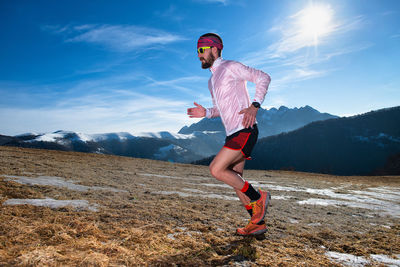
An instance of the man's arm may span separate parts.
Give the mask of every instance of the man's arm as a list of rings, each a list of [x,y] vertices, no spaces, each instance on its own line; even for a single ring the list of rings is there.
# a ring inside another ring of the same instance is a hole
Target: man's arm
[[[190,118],[200,118],[205,117],[210,118],[219,116],[219,112],[217,108],[215,106],[211,108],[205,108],[201,105],[197,104],[199,103],[194,102],[194,104],[196,107],[187,109],[187,114],[188,114]]]
[[[265,98],[271,79],[269,75],[265,73],[260,70],[254,69],[237,62],[233,67],[233,71],[237,75],[239,79],[248,81],[252,82],[256,84],[256,92],[254,98],[252,102],[256,102],[260,105],[262,104]],[[259,108],[251,104],[249,107],[244,109],[239,112],[239,114],[244,114],[243,119],[243,126],[247,128],[252,126],[255,122],[257,113]]]
[[[239,79],[245,80],[248,81],[255,83],[256,87],[256,90],[254,98],[251,102],[257,102],[261,105],[263,102],[267,93],[269,85],[271,81],[271,79],[269,75],[262,71],[249,67],[238,62],[233,66],[233,68],[232,69]]]
[[[211,118],[220,116],[220,114],[215,102],[214,96],[213,95],[212,90],[210,90],[212,98],[213,106],[212,108],[207,108],[206,111],[206,116],[207,118]]]

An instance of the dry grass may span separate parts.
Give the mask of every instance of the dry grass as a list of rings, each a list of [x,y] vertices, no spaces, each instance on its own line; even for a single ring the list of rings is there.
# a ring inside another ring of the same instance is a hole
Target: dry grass
[[[360,208],[298,205],[295,201],[307,198],[309,194],[302,192],[291,192],[291,199],[273,200],[267,222],[268,232],[263,236],[256,238],[245,238],[234,235],[236,227],[243,226],[248,216],[239,202],[199,197],[181,197],[176,194],[160,195],[160,191],[182,191],[182,187],[190,186],[204,191],[211,190],[215,193],[232,196],[230,189],[203,187],[201,183],[217,183],[210,177],[207,167],[101,155],[0,147],[0,204],[8,199],[23,198],[84,199],[99,205],[99,212],[77,211],[69,207],[57,209],[27,205],[13,206],[0,205],[0,264],[10,266],[135,266],[139,265],[158,266],[213,266],[242,264],[246,265],[283,266],[341,266],[330,261],[324,254],[328,250],[363,256],[374,254],[395,255],[400,253],[400,226],[398,218],[372,213]],[[325,175],[288,172],[258,171],[246,171],[244,175],[261,183],[272,182],[282,186],[294,184],[316,188],[322,188],[346,185],[355,190],[376,186],[400,186],[400,177],[337,177]],[[127,191],[113,192],[105,190],[74,191],[52,186],[30,186],[8,181],[6,175],[38,177],[38,175],[55,176],[73,180],[81,185],[111,187]],[[143,175],[148,173],[171,176],[164,178]],[[273,195],[285,195],[285,192],[273,191]]]

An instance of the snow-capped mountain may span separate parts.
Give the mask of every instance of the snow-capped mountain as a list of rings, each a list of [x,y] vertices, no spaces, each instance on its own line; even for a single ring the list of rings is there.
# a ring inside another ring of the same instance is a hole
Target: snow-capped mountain
[[[223,139],[223,134],[219,132],[211,132],[207,131],[194,133],[186,135],[166,132],[142,133],[135,135],[125,132],[117,133],[95,134],[87,134],[61,130],[50,133],[28,133],[15,136],[0,136],[0,145],[17,146],[21,147],[38,148],[58,150],[108,154],[135,157],[155,159],[168,161],[189,162],[203,158],[216,153],[218,148]]]
[[[31,133],[14,136],[22,138],[22,137],[35,136],[27,142],[53,142],[62,144],[66,141],[91,142],[97,142],[107,140],[118,140],[122,141],[130,139],[134,139],[136,137],[126,132],[115,133],[97,134],[87,134],[76,132],[60,130],[52,133],[47,133],[37,134]]]

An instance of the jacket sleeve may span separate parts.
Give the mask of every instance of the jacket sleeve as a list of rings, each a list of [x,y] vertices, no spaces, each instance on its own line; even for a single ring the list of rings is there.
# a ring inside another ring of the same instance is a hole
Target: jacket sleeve
[[[206,116],[207,118],[211,118],[220,116],[220,114],[215,102],[215,99],[211,89],[210,88],[211,98],[212,96],[213,107],[211,108],[207,108],[206,111]]]
[[[231,70],[239,79],[252,82],[256,84],[256,90],[255,95],[253,101],[257,102],[261,104],[262,104],[264,100],[268,90],[269,85],[271,81],[271,79],[269,75],[260,70],[255,69],[242,64],[243,63],[235,62],[235,64],[232,64]]]

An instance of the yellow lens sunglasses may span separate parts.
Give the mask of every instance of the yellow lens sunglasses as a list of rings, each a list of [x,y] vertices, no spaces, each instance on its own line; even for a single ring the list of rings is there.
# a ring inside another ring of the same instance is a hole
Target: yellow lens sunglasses
[[[207,48],[208,49],[213,48],[211,47],[201,47],[197,49],[198,53],[203,54]]]

